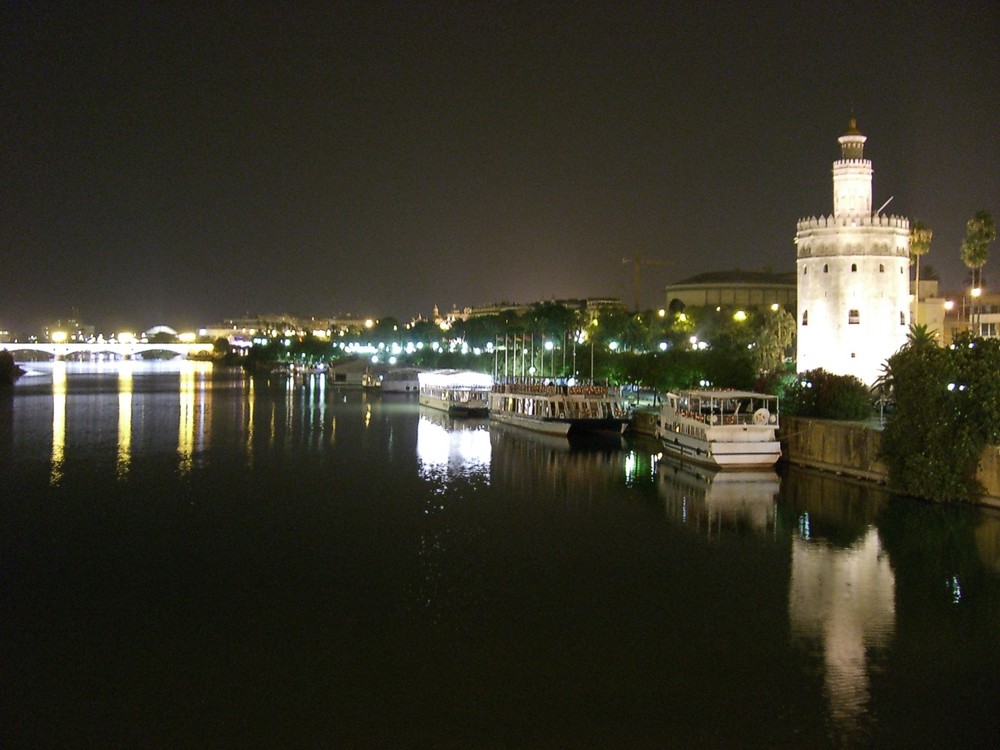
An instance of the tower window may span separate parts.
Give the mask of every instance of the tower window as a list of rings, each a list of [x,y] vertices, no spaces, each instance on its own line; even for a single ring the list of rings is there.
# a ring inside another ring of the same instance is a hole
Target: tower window
[[[803,275],[806,275],[808,271],[808,267],[804,266],[803,269]]]
[[[880,273],[884,273],[885,267],[884,269],[884,264],[879,264],[879,271]]]
[[[851,272],[857,272],[857,264],[852,264],[851,267]]]
[[[900,325],[906,326],[905,314],[902,310],[900,313]]]
[[[860,317],[859,310],[855,309],[849,310],[848,321],[848,325],[856,325],[860,323]]]
[[[824,264],[823,271],[824,273],[828,273],[829,269],[829,268],[828,264]]]
[[[903,269],[901,266],[900,271],[901,276],[903,273]]]
[[[808,310],[804,310],[802,316],[802,326],[807,326],[808,324]]]

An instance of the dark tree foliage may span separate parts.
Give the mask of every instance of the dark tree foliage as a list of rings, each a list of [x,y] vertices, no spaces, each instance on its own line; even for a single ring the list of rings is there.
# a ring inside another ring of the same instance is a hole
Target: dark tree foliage
[[[12,385],[24,372],[15,362],[12,354],[6,350],[0,350],[0,387]]]
[[[912,341],[887,361],[885,381],[895,405],[887,421],[881,443],[881,458],[887,463],[890,487],[907,494],[942,501],[973,501],[983,494],[983,489],[976,476],[984,448],[999,441],[1000,431],[1000,341],[962,334],[949,349]]]
[[[867,386],[855,376],[833,374],[821,369],[804,372],[793,382],[788,384],[785,389],[782,410],[786,415],[838,420],[863,420],[871,417],[873,412],[870,399],[870,392]]]

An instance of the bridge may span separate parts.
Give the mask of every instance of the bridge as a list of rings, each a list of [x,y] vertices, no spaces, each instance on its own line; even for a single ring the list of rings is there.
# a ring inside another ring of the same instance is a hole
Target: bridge
[[[0,342],[0,349],[7,349],[17,360],[17,352],[28,351],[44,353],[57,360],[72,358],[91,358],[101,355],[108,355],[120,359],[140,359],[147,355],[154,353],[161,354],[168,353],[178,357],[188,357],[194,355],[211,354],[213,350],[213,343],[111,343],[107,342],[87,343]]]

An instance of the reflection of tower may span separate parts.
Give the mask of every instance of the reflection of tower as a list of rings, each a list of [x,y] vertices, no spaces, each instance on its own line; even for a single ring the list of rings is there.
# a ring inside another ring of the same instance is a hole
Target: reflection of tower
[[[845,730],[853,729],[869,697],[868,659],[871,649],[888,647],[893,636],[895,622],[894,599],[896,582],[887,556],[882,555],[877,532],[873,529],[851,549],[839,549],[800,538],[793,538],[789,607],[792,634],[798,639],[817,641],[822,648],[825,667],[825,682],[833,718]]]
[[[797,255],[798,342],[797,365],[800,372],[821,368],[833,373],[855,375],[868,385],[879,377],[883,362],[905,343],[908,328],[909,292],[909,222],[905,218],[872,212],[872,161],[862,158],[865,139],[852,117],[849,129],[839,139],[842,158],[833,164],[833,213],[829,216],[812,217],[798,222],[796,235]]]

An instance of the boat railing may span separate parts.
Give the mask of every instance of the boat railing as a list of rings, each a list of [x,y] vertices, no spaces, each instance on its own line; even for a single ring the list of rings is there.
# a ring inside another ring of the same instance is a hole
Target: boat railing
[[[699,411],[681,410],[677,412],[680,417],[710,425],[737,426],[747,426],[751,425],[760,426],[764,425],[775,426],[777,422],[777,415],[771,412],[761,415],[759,409],[755,412],[721,413],[717,411]]]
[[[581,395],[599,397],[619,397],[620,389],[614,386],[593,384],[577,384],[571,385],[555,382],[537,382],[512,380],[493,383],[492,392],[500,394],[533,395],[551,396],[562,395]]]

